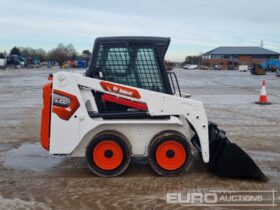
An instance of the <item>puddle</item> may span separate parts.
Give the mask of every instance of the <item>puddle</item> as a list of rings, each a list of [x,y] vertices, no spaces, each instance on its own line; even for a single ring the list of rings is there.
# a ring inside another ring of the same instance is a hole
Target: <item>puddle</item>
[[[50,169],[56,166],[65,160],[65,157],[61,156],[55,156],[50,154],[41,147],[39,143],[35,143],[37,144],[24,144],[19,147],[2,153],[0,157],[0,161],[2,161],[4,166],[7,168],[18,170],[22,170],[24,171],[26,170],[38,172],[42,172],[46,170]]]

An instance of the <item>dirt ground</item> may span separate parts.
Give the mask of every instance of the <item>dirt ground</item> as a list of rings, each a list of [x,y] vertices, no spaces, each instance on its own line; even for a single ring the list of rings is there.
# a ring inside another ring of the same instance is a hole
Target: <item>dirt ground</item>
[[[250,180],[232,179],[219,177],[209,172],[198,156],[194,149],[194,161],[190,170],[186,173],[176,177],[160,177],[154,174],[144,160],[134,160],[128,169],[122,176],[115,178],[100,178],[91,174],[87,167],[83,158],[73,158],[50,155],[40,147],[40,110],[42,102],[42,85],[46,82],[49,72],[58,70],[41,69],[27,70],[8,70],[0,72],[0,194],[0,209],[140,209],[185,209],[186,205],[166,203],[166,193],[208,192],[212,190],[243,190],[252,191],[259,190],[266,191],[279,190],[280,186],[280,80],[273,72],[263,76],[254,76],[247,72],[227,71],[175,70],[179,79],[182,91],[191,94],[193,99],[202,100],[205,106],[209,120],[216,122],[222,129],[226,130],[230,140],[238,144],[248,152],[270,180],[265,182]],[[269,96],[272,106],[261,106],[253,103],[258,99],[262,79],[266,79]],[[277,207],[250,207],[254,209],[275,209],[279,208],[280,195],[276,191],[274,201]],[[215,207],[204,206],[192,208],[201,209],[238,209],[243,207],[233,206],[229,207],[223,206]],[[274,199],[270,196],[266,202],[272,203]]]

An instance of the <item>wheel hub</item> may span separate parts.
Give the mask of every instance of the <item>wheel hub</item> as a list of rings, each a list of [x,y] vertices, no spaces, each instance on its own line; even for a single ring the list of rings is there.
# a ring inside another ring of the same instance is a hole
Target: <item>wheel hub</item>
[[[110,158],[114,155],[113,154],[112,150],[105,150],[104,155],[105,157]]]
[[[121,163],[123,160],[124,155],[122,150],[119,144],[116,142],[112,140],[106,140],[102,141],[96,145],[93,151],[93,161],[100,169],[105,170],[113,170],[119,167]]]
[[[173,150],[169,150],[166,152],[166,156],[169,158],[173,158],[175,156],[175,152]]]
[[[168,140],[158,145],[156,152],[156,161],[159,166],[164,169],[170,171],[177,170],[182,166],[183,166],[186,160],[187,156],[187,154],[182,144],[175,140]]]

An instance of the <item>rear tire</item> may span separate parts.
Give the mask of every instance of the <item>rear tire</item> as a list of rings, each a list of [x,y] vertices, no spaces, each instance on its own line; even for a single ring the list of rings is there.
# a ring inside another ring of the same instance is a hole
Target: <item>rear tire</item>
[[[150,144],[149,149],[149,157],[148,157],[150,165],[154,171],[158,174],[162,176],[172,176],[177,175],[184,172],[190,167],[192,160],[192,155],[191,148],[185,137],[179,133],[175,132],[166,131],[158,135],[154,138]]]
[[[95,137],[89,144],[86,150],[86,158],[89,169],[95,174],[101,177],[113,177],[121,175],[127,168],[129,166],[131,154],[131,150],[128,141],[120,135],[109,133],[103,133]]]

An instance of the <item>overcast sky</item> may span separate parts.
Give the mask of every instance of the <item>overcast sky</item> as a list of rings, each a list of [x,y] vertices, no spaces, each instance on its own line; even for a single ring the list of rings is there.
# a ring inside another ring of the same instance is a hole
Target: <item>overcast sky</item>
[[[0,51],[8,51],[14,46],[52,49],[59,43],[67,44],[72,43],[78,51],[92,48],[95,37],[102,36],[120,36],[125,35],[162,36],[171,37],[171,44],[166,59],[181,61],[185,56],[208,51],[218,46],[260,46],[260,40],[264,40],[264,47],[280,52],[280,0],[164,0],[102,0],[98,1],[92,0],[0,0]]]

